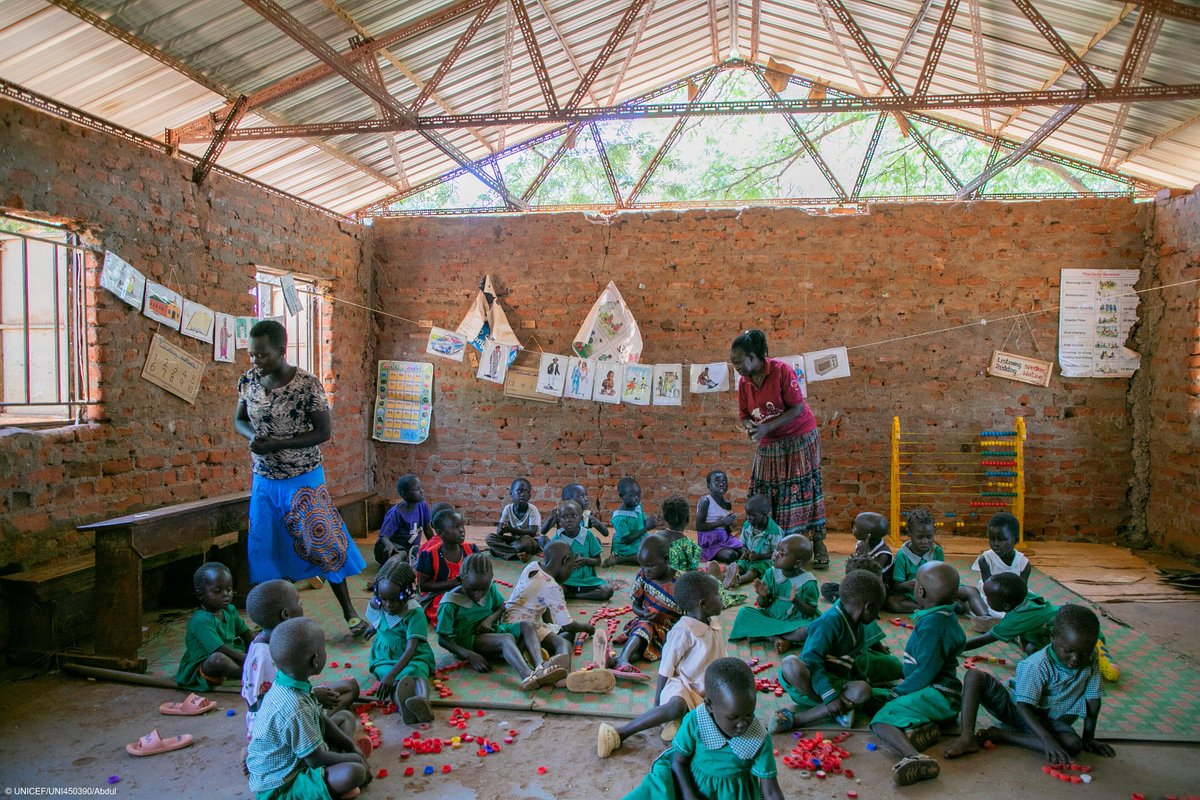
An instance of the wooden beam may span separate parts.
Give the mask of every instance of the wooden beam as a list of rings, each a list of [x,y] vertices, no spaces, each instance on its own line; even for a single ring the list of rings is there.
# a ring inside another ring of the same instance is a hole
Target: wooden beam
[[[1200,113],[1197,113],[1162,133],[1157,135],[1149,141],[1126,154],[1115,166],[1120,166],[1125,164],[1168,141],[1184,131],[1200,123]]]
[[[721,63],[721,59],[719,47],[719,37],[717,17],[717,5],[716,0],[708,0],[707,5],[708,9],[711,55],[714,65]]]

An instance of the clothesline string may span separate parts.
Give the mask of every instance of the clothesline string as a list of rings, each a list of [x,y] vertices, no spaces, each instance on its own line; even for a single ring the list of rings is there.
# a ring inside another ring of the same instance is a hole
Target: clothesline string
[[[1061,306],[1057,305],[1031,311],[1021,312],[990,319],[984,318],[977,322],[972,322],[861,344],[846,347],[847,351],[869,348],[922,337],[1012,320],[1016,320],[1060,310]],[[421,328],[430,328],[434,326],[330,295],[325,297],[334,302],[342,303],[413,324]],[[1151,292],[1200,283],[1200,278],[1159,285],[1117,295],[1116,298],[1131,297]],[[541,346],[539,342],[538,346],[541,353]]]

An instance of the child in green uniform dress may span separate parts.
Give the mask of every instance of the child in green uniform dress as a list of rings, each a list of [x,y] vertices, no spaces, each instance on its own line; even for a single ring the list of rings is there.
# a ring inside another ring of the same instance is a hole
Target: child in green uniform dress
[[[940,772],[940,766],[936,760],[922,752],[940,739],[939,722],[954,719],[958,714],[962,696],[962,684],[957,677],[958,661],[965,643],[965,636],[957,620],[954,604],[960,585],[959,575],[955,568],[943,562],[924,564],[918,571],[914,591],[921,610],[914,614],[915,626],[907,643],[903,659],[904,680],[892,690],[893,697],[874,717],[870,728],[885,746],[900,757],[892,772],[894,782],[901,786],[936,778]]]
[[[725,587],[731,589],[748,582],[759,579],[769,572],[775,547],[783,537],[782,531],[770,516],[771,504],[769,495],[759,494],[748,498],[745,506],[746,516],[740,536],[743,546],[739,559],[725,568]]]
[[[885,682],[899,672],[897,658],[882,653],[873,655],[870,663],[862,657],[868,646],[867,626],[875,622],[884,594],[883,585],[877,574],[856,569],[845,576],[840,585],[840,599],[834,606],[808,625],[808,630],[801,656],[786,656],[780,666],[779,682],[795,704],[794,708],[778,710],[772,724],[773,732],[784,732],[809,725],[831,716],[846,728],[852,726],[854,711],[873,701],[872,681]],[[884,668],[889,660],[896,666],[890,670]]]
[[[192,615],[186,627],[185,648],[176,676],[176,683],[180,688],[197,691],[207,691],[227,679],[241,680],[246,649],[254,637],[232,604],[232,575],[225,565],[215,562],[206,562],[196,570],[193,577],[194,587],[200,606]]]
[[[760,800],[782,800],[771,738],[765,727],[755,716],[757,694],[752,670],[737,658],[722,658],[710,663],[705,674],[706,696],[704,703],[685,716],[670,748],[655,761],[650,772],[624,800]]]
[[[481,673],[491,671],[489,659],[502,658],[519,674],[522,689],[532,691],[547,683],[552,684],[566,676],[566,670],[556,665],[552,668],[542,669],[543,660],[535,626],[530,622],[500,623],[504,610],[504,598],[494,584],[492,562],[485,554],[475,553],[464,558],[460,574],[462,585],[446,593],[439,608],[436,630],[440,645],[458,658],[469,662],[472,668]],[[526,650],[523,655],[518,643]],[[531,670],[529,663],[536,667]]]
[[[603,562],[603,566],[608,567],[619,565],[638,565],[637,555],[641,542],[649,532],[661,526],[660,520],[652,515],[646,517],[640,503],[641,497],[640,485],[634,478],[626,476],[618,482],[617,490],[623,505],[612,513],[611,520],[613,534],[610,557]]]
[[[263,698],[255,718],[246,764],[249,774],[249,787],[259,800],[320,800],[357,796],[361,788],[371,781],[372,775],[366,761],[347,734],[321,713],[319,701],[313,696],[310,678],[323,670],[326,662],[325,636],[320,626],[310,619],[300,617],[284,621],[274,629],[270,643],[270,654],[278,670],[271,687]]]
[[[601,545],[591,530],[582,525],[582,508],[574,499],[561,502],[556,515],[560,527],[550,541],[559,540],[569,543],[575,556],[575,567],[570,576],[563,584],[564,594],[569,599],[577,599],[605,601],[612,597],[614,591],[607,582],[597,576],[595,568],[601,564]]]
[[[429,679],[436,668],[434,654],[428,642],[428,623],[424,612],[418,604],[409,602],[416,596],[416,573],[402,553],[387,560],[376,575],[374,582],[374,597],[368,605],[366,614],[368,621],[376,630],[371,649],[369,669],[379,683],[376,698],[395,703],[406,724],[431,722],[433,716],[429,703]]]
[[[729,637],[731,641],[743,638],[774,638],[776,651],[783,654],[795,644],[803,642],[807,634],[806,623],[817,617],[818,585],[816,578],[804,569],[813,557],[812,545],[804,535],[794,534],[780,540],[775,547],[772,558],[772,566],[760,580],[755,580],[753,585],[758,596],[757,607],[746,607],[739,611]]]
[[[945,561],[944,549],[935,542],[935,525],[932,513],[925,509],[916,509],[906,516],[906,528],[909,539],[895,554],[893,566],[892,585],[883,609],[895,613],[909,614],[919,608],[914,595],[915,576],[920,567],[927,563]],[[957,613],[964,613],[968,610],[977,617],[990,617],[990,611],[976,587],[959,586],[955,597]]]

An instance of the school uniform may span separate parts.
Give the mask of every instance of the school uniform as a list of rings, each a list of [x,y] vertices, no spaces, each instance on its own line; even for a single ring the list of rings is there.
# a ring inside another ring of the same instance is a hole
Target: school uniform
[[[813,691],[821,698],[820,702],[828,703],[839,695],[843,687],[853,674],[855,658],[863,651],[865,641],[863,625],[851,620],[839,602],[808,625],[808,633],[800,657],[808,668]],[[781,671],[778,681],[792,700],[803,709],[815,707],[818,703],[790,684]]]
[[[208,691],[223,681],[203,674],[200,669],[204,662],[221,647],[228,647],[244,652],[246,648],[242,636],[250,631],[234,606],[230,603],[222,611],[223,618],[204,608],[198,608],[188,620],[185,635],[185,647],[175,679],[179,688],[195,691]]]
[[[906,646],[902,660],[904,679],[892,691],[893,697],[876,715],[870,724],[888,724],[902,729],[957,717],[961,704],[962,684],[957,675],[958,661],[967,639],[958,621],[953,603],[920,610],[914,613],[915,626]]]
[[[944,550],[940,545],[934,544],[925,554],[919,555],[913,552],[910,546],[911,542],[905,542],[895,554],[892,573],[892,585],[914,580],[920,567],[927,563],[945,561]],[[916,601],[911,591],[901,593],[911,601]]]
[[[313,694],[311,682],[295,679],[280,670],[275,676],[271,687],[261,701],[247,749],[246,766],[249,772],[249,788],[259,800],[329,800],[330,794],[324,779],[324,769],[308,767],[304,760],[315,751],[327,747],[323,734],[321,708]]]
[[[791,633],[816,617],[806,615],[792,601],[793,594],[798,592],[801,602],[817,607],[819,600],[818,582],[811,573],[804,571],[788,578],[780,569],[771,566],[762,579],[769,593],[765,602],[760,598],[758,607],[746,607],[739,610],[729,637],[731,641],[744,638],[767,638]]]
[[[439,608],[436,632],[439,636],[446,636],[462,647],[470,650],[474,650],[478,624],[504,607],[504,599],[494,582],[482,599],[477,603],[469,598],[461,586],[445,593]],[[492,634],[508,634],[520,639],[520,624],[506,623],[497,621],[493,626]]]
[[[740,537],[745,548],[751,553],[762,556],[770,556],[783,536],[782,530],[772,519],[768,518],[768,524],[763,530],[756,529],[748,520],[743,525]],[[762,560],[752,561],[745,559],[739,559],[737,563],[739,571],[744,572],[752,569],[761,577],[768,573],[773,567],[770,557]]]
[[[1041,597],[1030,593],[1024,601],[1005,615],[990,631],[991,635],[1000,641],[1016,643],[1028,643],[1039,649],[1050,643],[1054,618],[1059,609]]]
[[[1023,703],[1031,706],[1043,725],[1057,736],[1074,732],[1073,722],[1086,715],[1088,701],[1102,699],[1103,691],[1098,665],[1098,657],[1094,654],[1084,668],[1076,670],[1067,667],[1059,661],[1051,646],[1047,646],[1018,663],[1014,677],[1003,683],[988,672],[980,673],[986,676],[979,703],[1004,726],[1019,732],[1030,733],[1031,729],[1019,712],[1017,703]]]
[[[972,565],[972,571],[981,574],[976,586],[986,602],[986,594],[984,594],[984,580],[982,576],[982,565],[986,564],[990,577],[1006,572],[1021,576],[1030,563],[1027,557],[1019,551],[1014,550],[1012,564],[1007,564],[990,548],[979,555]],[[990,615],[1002,618],[1006,613],[991,609],[989,605]]]
[[[577,557],[594,558],[600,557],[602,550],[599,541],[591,530],[581,525],[580,529],[575,536],[568,536],[562,529],[558,529],[551,541],[559,540],[567,542],[571,546],[572,554]],[[594,566],[588,565],[580,565],[573,570],[563,585],[581,589],[588,589],[605,585],[605,581],[598,577]]]
[[[726,657],[726,649],[723,631],[716,617],[705,623],[688,616],[684,616],[670,629],[664,646],[658,672],[666,681],[659,695],[659,705],[665,705],[670,698],[681,697],[689,709],[693,709],[704,702],[704,674],[708,666],[717,659]]]
[[[636,557],[641,544],[646,535],[646,520],[643,508],[640,504],[633,509],[619,508],[611,514],[612,534],[611,554],[616,557]],[[632,535],[638,531],[642,532],[637,535]]]
[[[399,673],[397,677],[409,676],[428,679],[437,668],[433,651],[428,642],[428,623],[424,612],[417,604],[412,604],[401,614],[391,614],[375,607],[373,602],[367,605],[366,619],[377,631],[372,640],[369,662],[369,670],[376,679],[381,680],[394,668],[406,651],[410,641],[416,641],[417,645],[412,657]]]

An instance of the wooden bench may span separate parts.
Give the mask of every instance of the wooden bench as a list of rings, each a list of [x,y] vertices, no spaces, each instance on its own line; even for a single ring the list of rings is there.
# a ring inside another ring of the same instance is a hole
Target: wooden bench
[[[250,586],[246,549],[248,530],[249,493],[241,492],[179,504],[79,526],[78,530],[95,534],[95,554],[56,565],[31,569],[0,579],[0,584],[29,599],[13,605],[13,631],[39,631],[29,625],[49,623],[56,631],[69,623],[78,628],[78,614],[54,608],[55,594],[64,581],[78,581],[95,586],[89,622],[94,620],[95,656],[72,656],[72,660],[103,667],[145,672],[146,662],[137,655],[142,642],[143,580],[144,571],[193,556],[205,556],[215,547],[236,545],[238,557],[232,560],[235,595],[243,599]],[[381,499],[372,492],[360,492],[334,498],[352,536],[363,537],[380,513]],[[42,653],[55,651],[81,637],[76,636],[68,641],[55,638],[34,645]]]

